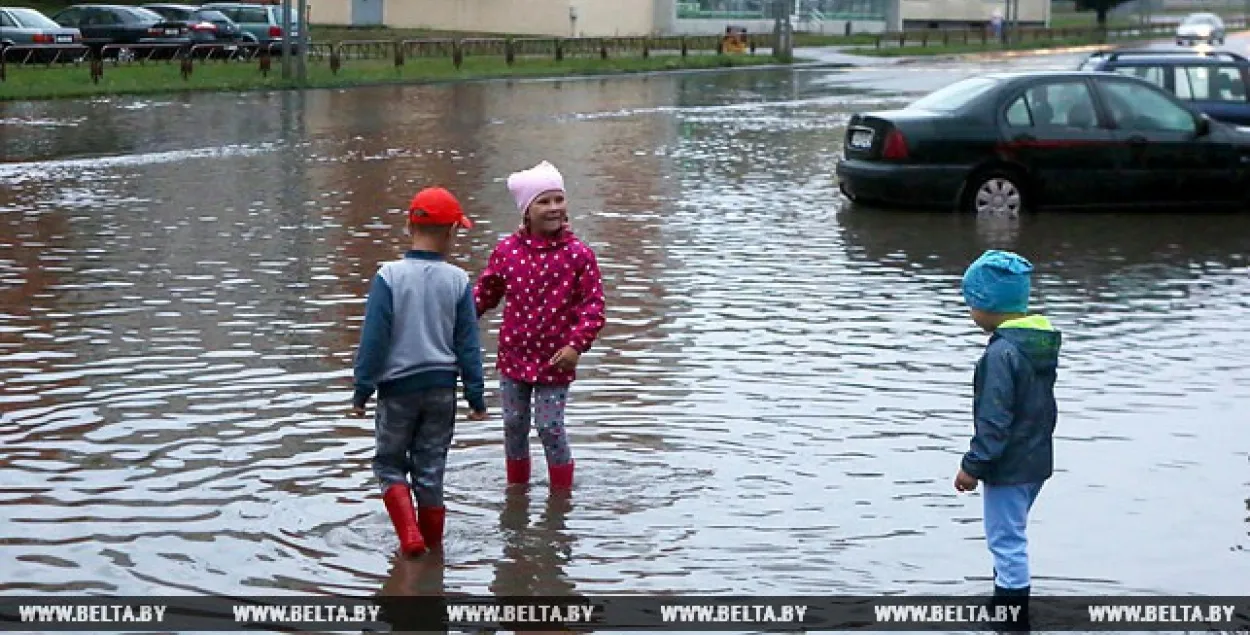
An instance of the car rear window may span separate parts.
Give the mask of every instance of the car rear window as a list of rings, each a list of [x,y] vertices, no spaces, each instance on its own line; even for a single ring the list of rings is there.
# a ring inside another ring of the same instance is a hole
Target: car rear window
[[[971,102],[999,84],[999,80],[981,77],[964,79],[923,97],[907,106],[908,109],[914,109],[944,111],[951,111],[956,110]]]
[[[264,8],[240,7],[234,11],[232,17],[236,22],[258,24],[268,24],[269,22],[267,13]]]
[[[228,17],[219,11],[213,10],[201,10],[196,13],[198,19],[209,21],[229,21]]]
[[[1187,25],[1198,24],[1204,24],[1217,25],[1219,22],[1219,18],[1209,14],[1198,14],[1196,15],[1192,15],[1186,18],[1182,23]]]
[[[281,25],[282,21],[282,7],[274,7],[270,9],[273,23]],[[290,16],[291,24],[298,25],[299,21],[298,12],[293,7],[290,12]]]
[[[124,21],[128,23],[145,23],[160,22],[165,19],[159,14],[153,11],[147,9],[136,7],[121,10],[120,12]]]
[[[59,25],[41,13],[31,9],[25,8],[12,8],[8,10],[9,15],[16,21],[18,26],[33,28],[51,29],[60,28]]]

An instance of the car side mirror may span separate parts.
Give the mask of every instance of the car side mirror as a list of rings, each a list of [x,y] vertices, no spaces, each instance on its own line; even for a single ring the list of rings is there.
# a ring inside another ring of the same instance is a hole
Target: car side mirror
[[[1205,113],[1200,113],[1196,120],[1196,136],[1201,137],[1209,135],[1211,131],[1211,118]]]

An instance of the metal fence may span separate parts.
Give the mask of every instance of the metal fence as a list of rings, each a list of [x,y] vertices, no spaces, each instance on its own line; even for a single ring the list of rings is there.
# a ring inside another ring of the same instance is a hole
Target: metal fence
[[[324,63],[335,74],[355,60],[384,60],[399,69],[410,59],[443,59],[460,68],[467,58],[501,58],[509,65],[528,58],[559,61],[580,58],[647,58],[653,55],[688,56],[693,54],[722,55],[735,52],[755,54],[759,48],[773,48],[776,42],[772,34],[751,34],[727,38],[719,35],[692,36],[570,38],[501,38],[362,40],[329,43],[309,42],[306,59],[313,64]],[[36,46],[11,46],[0,50],[0,82],[7,81],[10,67],[37,68],[85,67],[90,73],[83,75],[97,84],[110,68],[166,64],[179,66],[184,79],[190,79],[198,65],[209,64],[253,64],[259,72],[266,75],[273,70],[274,58],[281,55],[281,43],[271,43],[264,46],[253,44],[228,45],[214,44],[189,46],[172,44],[109,45],[97,48],[81,46],[58,49]]]

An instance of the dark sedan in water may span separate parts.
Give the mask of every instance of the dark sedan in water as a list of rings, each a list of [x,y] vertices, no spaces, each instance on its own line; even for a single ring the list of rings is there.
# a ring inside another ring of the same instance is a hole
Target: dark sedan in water
[[[853,114],[844,137],[844,156],[835,169],[843,195],[855,201],[877,204],[953,208],[971,211],[1014,214],[1027,209],[1052,208],[1097,209],[1197,206],[1245,208],[1250,188],[1250,134],[1191,109],[1173,95],[1144,80],[1115,74],[1092,72],[1000,73],[966,79],[927,95],[900,110]]]

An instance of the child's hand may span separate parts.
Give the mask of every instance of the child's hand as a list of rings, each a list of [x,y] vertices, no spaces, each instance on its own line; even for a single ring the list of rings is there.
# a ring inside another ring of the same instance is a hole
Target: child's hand
[[[488,419],[488,410],[476,411],[471,410],[467,416],[468,419],[472,421],[484,421]]]
[[[968,474],[961,469],[956,476],[954,482],[955,489],[960,492],[967,492],[976,491],[978,484],[978,480],[974,477]]]
[[[571,346],[565,346],[555,354],[549,363],[560,371],[570,371],[575,369],[580,358],[580,354],[576,349]]]

